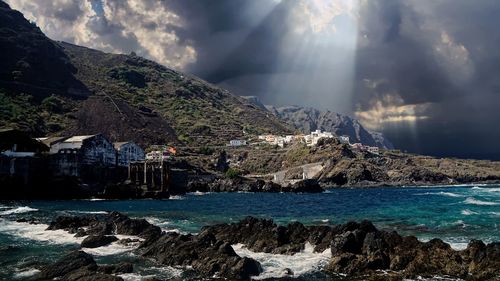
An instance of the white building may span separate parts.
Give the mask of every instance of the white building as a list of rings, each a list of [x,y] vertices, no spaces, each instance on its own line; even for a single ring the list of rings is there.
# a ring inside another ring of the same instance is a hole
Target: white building
[[[233,146],[235,147],[239,146],[243,146],[247,145],[247,141],[246,140],[242,140],[234,139],[235,140],[230,140],[229,146]]]
[[[307,146],[314,146],[318,144],[319,139],[324,138],[334,138],[333,133],[329,132],[322,132],[321,130],[317,130],[308,135],[305,135],[304,138]]]
[[[367,148],[367,151],[373,154],[379,154],[379,147],[375,147],[371,146]]]
[[[343,135],[339,137],[339,139],[341,143],[350,144],[350,137],[346,135]]]

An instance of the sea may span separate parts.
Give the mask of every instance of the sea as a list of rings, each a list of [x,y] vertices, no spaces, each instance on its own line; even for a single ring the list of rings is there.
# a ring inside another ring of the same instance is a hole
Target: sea
[[[400,187],[349,189],[332,189],[316,194],[268,193],[193,193],[164,200],[101,200],[39,201],[0,201],[0,280],[28,280],[38,273],[37,264],[53,262],[72,250],[78,249],[83,238],[76,238],[62,230],[50,231],[46,229],[51,220],[61,215],[105,214],[112,211],[118,211],[134,218],[143,218],[167,231],[186,233],[198,233],[203,226],[235,222],[247,216],[273,219],[276,223],[285,225],[291,222],[298,221],[308,225],[327,225],[367,219],[380,229],[395,230],[404,235],[413,235],[422,241],[439,238],[450,244],[454,249],[464,249],[471,239],[480,239],[488,243],[500,240],[500,185],[475,185],[466,186]],[[302,252],[292,256],[255,253],[238,244],[233,246],[238,255],[253,257],[262,264],[264,272],[256,279],[275,280],[283,277],[286,267],[294,272],[294,280],[352,280],[341,275],[324,274],[321,270],[329,261],[331,254],[328,250],[322,253],[314,253],[310,244]],[[135,245],[124,246],[115,242],[110,245],[85,251],[93,255],[98,263],[105,264],[127,261],[134,263],[134,273],[119,275],[126,280],[139,280],[154,276],[163,280],[180,280],[197,279],[191,269],[162,266],[150,260],[142,258],[134,252]],[[39,220],[39,224],[16,222],[20,218]],[[448,280],[442,276],[426,280]]]

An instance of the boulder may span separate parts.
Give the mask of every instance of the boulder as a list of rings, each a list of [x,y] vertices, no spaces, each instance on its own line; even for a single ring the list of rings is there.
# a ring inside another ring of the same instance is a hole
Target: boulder
[[[324,191],[319,184],[317,180],[311,179],[307,179],[305,180],[301,180],[291,185],[291,192],[302,193],[320,193]]]
[[[82,249],[83,248],[95,248],[108,245],[118,240],[119,239],[114,236],[96,235],[90,235],[84,239],[81,244]]]
[[[88,254],[82,251],[75,251],[66,255],[61,259],[55,263],[47,266],[43,267],[41,271],[41,276],[47,279],[51,279],[63,276],[71,272],[82,269],[93,271],[97,270],[97,265],[93,258]]]
[[[197,272],[203,276],[211,277],[215,275],[223,278],[236,279],[248,279],[252,276],[258,275],[262,270],[260,264],[251,258],[239,257],[229,243],[217,239],[213,234],[205,232],[196,236],[190,235],[183,235],[175,233],[165,233],[153,243],[147,246],[142,246],[143,256],[157,260],[161,264],[172,266],[190,266]]]

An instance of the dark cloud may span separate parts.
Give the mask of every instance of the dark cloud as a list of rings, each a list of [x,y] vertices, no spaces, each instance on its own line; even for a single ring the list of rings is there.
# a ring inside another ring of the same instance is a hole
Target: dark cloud
[[[421,114],[426,116],[413,122],[389,123],[381,128],[396,145],[406,150],[433,155],[500,159],[500,149],[494,141],[500,138],[500,130],[493,125],[500,120],[500,111],[496,108],[500,105],[499,84],[500,64],[498,46],[500,37],[495,30],[500,21],[495,15],[500,12],[500,5],[495,1],[472,2],[468,1],[416,1],[412,2],[368,1],[369,5],[361,11],[361,17],[368,40],[358,51],[357,71],[358,81],[365,79],[382,82],[371,88],[362,83],[358,83],[356,95],[357,106],[368,111],[373,105],[374,101],[380,100],[385,95],[394,95],[398,97],[397,108],[426,104],[428,108]],[[373,114],[375,119],[380,115]]]

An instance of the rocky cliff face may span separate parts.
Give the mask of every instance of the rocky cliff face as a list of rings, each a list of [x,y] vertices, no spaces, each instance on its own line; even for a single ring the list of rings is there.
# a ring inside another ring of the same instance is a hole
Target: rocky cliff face
[[[394,148],[393,144],[388,140],[379,132],[373,132],[365,129],[359,121],[348,116],[329,111],[321,111],[317,109],[308,107],[291,106],[283,107],[265,106],[269,111],[283,120],[293,125],[298,129],[307,134],[316,130],[330,131],[338,135],[346,135],[350,137],[351,143],[359,142],[371,146],[377,146],[381,148],[390,149]]]

